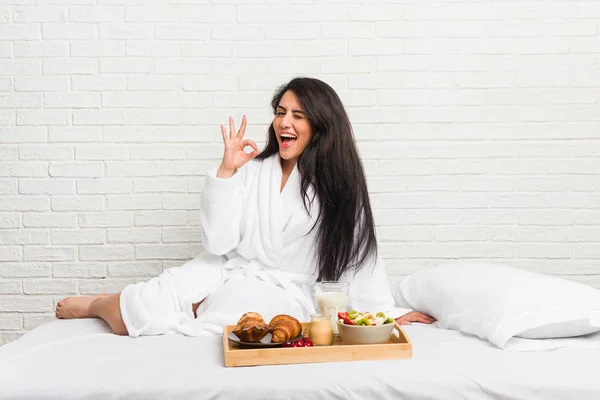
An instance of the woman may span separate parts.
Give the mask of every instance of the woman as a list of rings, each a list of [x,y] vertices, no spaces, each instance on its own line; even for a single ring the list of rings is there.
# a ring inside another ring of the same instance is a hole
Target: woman
[[[58,302],[56,313],[58,318],[102,318],[116,334],[135,336],[177,332],[192,336],[222,332],[223,324],[233,324],[246,311],[258,311],[267,319],[279,313],[287,313],[306,321],[315,310],[310,296],[315,281],[340,280],[349,282],[350,307],[363,311],[385,311],[403,325],[412,322],[433,323],[433,318],[411,310],[395,308],[386,274],[377,247],[374,223],[364,173],[355,144],[349,119],[340,99],[330,86],[316,79],[297,77],[279,89],[272,99],[274,118],[269,128],[267,145],[260,155],[255,142],[244,138],[247,121],[244,116],[238,132],[229,118],[229,132],[221,125],[225,152],[220,167],[207,173],[201,205],[201,221],[202,241],[206,251],[180,268],[169,269],[150,281],[127,286],[121,294],[71,297]],[[246,147],[253,148],[249,154],[244,151]]]

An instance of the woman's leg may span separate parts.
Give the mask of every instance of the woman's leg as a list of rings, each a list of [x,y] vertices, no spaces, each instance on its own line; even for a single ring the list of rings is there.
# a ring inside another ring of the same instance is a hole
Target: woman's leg
[[[195,318],[197,318],[197,309],[198,309],[200,305],[204,300],[201,301],[197,303],[193,303],[192,306],[192,310]]]
[[[120,309],[120,300],[121,292],[114,294],[102,294],[94,296],[77,296],[65,298],[58,303],[56,309],[56,317],[60,319],[95,318],[99,318],[105,321],[114,333],[120,335],[128,335],[127,329],[123,321]],[[201,302],[192,304],[192,311],[197,318],[196,312]]]
[[[69,297],[60,301],[57,305],[56,310],[56,317],[62,319],[91,318],[100,318],[106,322],[114,333],[120,335],[128,335],[127,329],[123,321],[120,309],[120,299],[121,293],[110,295],[104,294],[93,296],[79,296]]]

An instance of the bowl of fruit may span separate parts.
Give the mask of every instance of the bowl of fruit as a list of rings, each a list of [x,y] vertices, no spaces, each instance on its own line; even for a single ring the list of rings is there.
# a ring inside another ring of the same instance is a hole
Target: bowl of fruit
[[[395,320],[386,316],[383,312],[371,313],[362,313],[352,310],[349,312],[339,312],[337,324],[340,335],[343,342],[350,345],[361,344],[372,344],[385,343],[390,339],[395,324]]]

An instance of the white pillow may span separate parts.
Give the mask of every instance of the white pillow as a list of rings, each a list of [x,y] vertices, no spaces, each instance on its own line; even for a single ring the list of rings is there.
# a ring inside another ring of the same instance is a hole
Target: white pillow
[[[484,263],[462,263],[445,265],[417,272],[409,276],[398,286],[396,298],[399,303],[435,317],[440,328],[459,330],[487,340],[501,348],[524,350],[562,347],[574,342],[550,339],[580,336],[600,331],[600,290],[564,279],[530,272],[510,267]],[[594,335],[594,342],[577,340],[575,347],[600,347],[599,335]],[[528,341],[524,339],[546,339]]]

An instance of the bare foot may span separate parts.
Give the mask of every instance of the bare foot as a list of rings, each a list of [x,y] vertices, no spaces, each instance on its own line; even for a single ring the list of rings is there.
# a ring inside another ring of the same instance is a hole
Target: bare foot
[[[65,319],[88,318],[92,317],[89,312],[90,304],[95,300],[100,297],[108,296],[110,294],[98,294],[100,295],[80,296],[75,296],[66,298],[58,302],[56,309],[56,317],[60,319]]]

